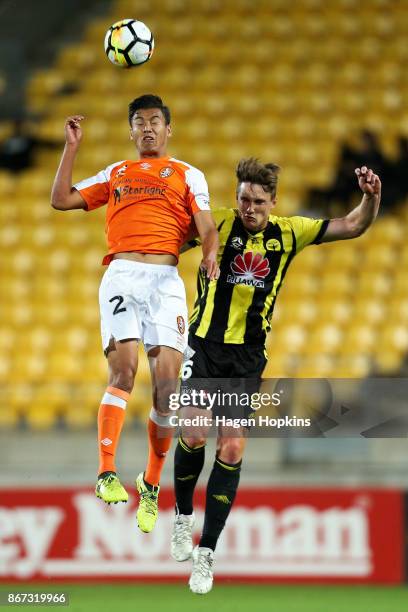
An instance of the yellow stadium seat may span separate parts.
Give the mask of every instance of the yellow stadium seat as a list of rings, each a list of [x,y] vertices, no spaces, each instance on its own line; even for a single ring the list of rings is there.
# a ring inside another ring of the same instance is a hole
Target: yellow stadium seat
[[[2,318],[2,327],[0,327],[0,349],[3,355],[8,353],[12,347],[15,341],[17,336],[16,329],[10,326],[10,323]]]
[[[16,183],[16,179],[14,175],[10,172],[4,170],[0,170],[0,188],[4,198],[10,195],[14,192]],[[2,209],[13,208],[5,206],[5,205],[1,207]]]
[[[137,372],[135,380],[135,386],[136,388],[141,385],[149,386],[151,379],[150,369],[148,359],[142,346],[140,346],[138,356],[138,365]]]
[[[320,311],[317,304],[313,300],[309,299],[299,301],[297,300],[288,300],[282,301],[278,299],[274,311],[272,324],[274,328],[278,325],[296,324],[306,325],[314,321]]]
[[[23,414],[27,406],[33,401],[35,392],[35,386],[31,382],[20,379],[21,380],[16,380],[14,384],[8,384],[5,387],[5,401],[12,411],[20,418]]]
[[[342,297],[353,294],[355,287],[355,278],[339,269],[336,272],[329,275],[325,275],[322,277],[319,292],[320,294],[332,299],[336,296]]]
[[[385,318],[388,320],[393,322],[398,325],[404,325],[408,324],[408,294],[404,299],[402,296],[392,299],[389,303],[389,310],[388,310]]]
[[[51,404],[42,402],[38,403],[32,403],[27,407],[24,415],[27,423],[32,430],[45,430],[57,424],[58,418],[58,413],[54,411]]]
[[[391,280],[388,273],[373,269],[365,271],[358,277],[350,280],[354,280],[354,285],[359,295],[374,296],[380,297],[389,293],[391,286]]]
[[[309,352],[317,353],[315,352],[328,353],[335,352],[338,348],[343,339],[343,327],[333,322],[327,323],[323,323],[317,322],[316,327],[311,332],[305,350]]]
[[[28,89],[28,96],[34,96],[39,94],[42,96],[55,94],[57,92],[63,87],[65,81],[62,73],[58,70],[53,70],[49,69],[47,70],[39,70],[31,80]]]
[[[364,251],[361,258],[361,262],[364,266],[364,270],[367,271],[372,269],[377,270],[386,270],[394,267],[397,259],[397,255],[396,251],[391,244],[384,244],[384,238],[380,249],[377,244],[371,245],[367,248]]]
[[[76,71],[89,71],[93,69],[98,62],[99,56],[102,55],[95,52],[95,44],[91,43],[92,44],[80,43],[82,44],[75,43],[75,45],[63,48],[58,58],[58,66],[62,72],[75,70]]]
[[[347,328],[345,332],[340,352],[344,351],[348,352],[358,352],[365,351],[370,352],[376,341],[378,333],[377,329],[368,323],[353,324]]]
[[[81,353],[70,350],[68,347],[64,350],[60,350],[60,352],[53,352],[50,359],[47,371],[47,379],[53,382],[75,382],[80,377],[82,366]]]
[[[387,347],[391,350],[399,351],[401,354],[408,351],[408,330],[406,326],[390,321],[382,330],[378,338],[378,342],[375,347],[375,353],[378,354]]]
[[[378,296],[367,296],[358,292],[357,293],[353,305],[353,312],[352,319],[354,323],[369,323],[374,326],[383,320],[386,307],[384,295],[379,300]]]
[[[152,405],[152,393],[150,384],[142,384],[140,381],[139,384],[136,384],[133,390],[128,403],[127,409],[130,415],[138,416],[142,418],[150,412]]]
[[[375,355],[374,360],[374,365],[377,372],[379,371],[383,374],[387,375],[398,375],[399,370],[402,364],[402,357],[400,352],[398,351],[388,349],[389,350],[378,351]]]
[[[296,370],[296,378],[312,378],[329,377],[333,375],[333,358],[330,354],[325,354],[316,353],[316,354],[307,356],[300,361]]]
[[[272,339],[271,344],[281,346],[283,351],[291,352],[298,351],[307,342],[308,336],[308,330],[302,323],[293,323],[292,324],[283,326],[280,329],[277,325],[274,329],[274,335]]]
[[[308,298],[312,299],[314,294],[317,292],[318,284],[316,278],[314,278],[312,273],[306,274],[308,275],[295,273],[295,270],[290,270],[284,282],[278,299],[283,302],[289,299],[294,299],[302,297],[302,299]]]
[[[284,378],[288,377],[293,376],[295,371],[292,365],[292,356],[288,355],[278,355],[273,354],[269,356],[269,358],[263,376],[265,378]]]
[[[6,356],[0,362],[0,383],[7,386],[9,384],[12,373],[13,372],[12,367],[12,360]],[[7,355],[11,347],[7,346],[7,350],[3,354]]]
[[[352,305],[349,300],[336,296],[330,295],[328,298],[319,300],[316,310],[316,318],[319,322],[327,324],[327,323],[331,322],[335,324],[348,325],[352,319],[353,313]]]
[[[340,357],[336,362],[332,376],[338,378],[362,378],[370,374],[372,367],[372,360],[371,355],[364,354],[353,354]]]
[[[17,427],[20,421],[20,416],[18,412],[14,410],[11,404],[7,401],[7,397],[1,396],[0,415],[0,426],[3,430],[7,430],[9,428],[13,428]]]
[[[99,352],[88,353],[84,357],[84,362],[80,372],[77,378],[77,382],[84,384],[88,381],[94,385],[107,385],[108,379],[108,370],[106,360],[102,352],[102,345]]]
[[[68,426],[71,429],[96,428],[96,423],[97,407],[94,411],[86,410],[86,405],[79,403],[75,403],[71,405],[66,407],[66,411],[65,409],[63,415],[64,424]]]
[[[52,406],[53,413],[62,412],[67,407],[71,393],[71,388],[68,381],[59,381],[55,382],[47,381],[35,388],[31,403],[38,405],[47,405]]]
[[[302,251],[301,255],[295,258],[291,266],[291,274],[296,273],[300,275],[307,274],[307,273],[311,274],[313,270],[320,266],[327,253],[327,247],[324,246],[317,248],[310,247]]]
[[[8,383],[13,385],[27,383],[34,384],[41,383],[47,375],[47,363],[45,357],[41,352],[37,351],[31,354],[19,351],[15,351],[11,363],[11,367],[8,376]]]

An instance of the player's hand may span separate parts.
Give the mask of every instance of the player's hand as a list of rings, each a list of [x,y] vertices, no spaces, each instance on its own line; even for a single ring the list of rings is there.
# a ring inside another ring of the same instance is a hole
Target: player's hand
[[[80,142],[82,138],[82,131],[80,123],[84,118],[84,116],[78,115],[67,117],[65,124],[65,135],[67,144],[72,145],[79,146]]]
[[[361,167],[354,170],[358,178],[358,183],[360,188],[364,194],[370,197],[375,196],[381,196],[381,182],[378,176],[370,169],[365,166]]]
[[[211,280],[218,279],[220,274],[220,270],[215,256],[208,256],[203,259],[200,265],[200,270],[206,270],[207,279]]]

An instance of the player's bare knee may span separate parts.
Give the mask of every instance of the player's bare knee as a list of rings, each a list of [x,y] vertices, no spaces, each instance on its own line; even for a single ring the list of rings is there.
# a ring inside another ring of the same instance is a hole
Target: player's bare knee
[[[242,459],[244,446],[243,448],[242,438],[231,438],[221,439],[219,443],[218,452],[218,456],[220,460],[225,462],[229,464],[233,464],[237,463]]]
[[[129,367],[110,375],[110,385],[127,392],[127,393],[131,393],[133,389],[134,383],[135,373],[131,367]]]
[[[153,407],[157,413],[159,417],[168,417],[174,415],[174,411],[171,410],[168,405],[169,404],[165,405],[158,404],[157,402],[153,402]]]
[[[155,386],[153,393],[153,405],[157,412],[162,416],[168,416],[174,413],[174,409],[170,408],[171,401],[170,403],[171,394],[174,393],[174,386],[167,388],[163,389],[160,387]]]
[[[206,442],[206,438],[198,436],[194,437],[184,436],[183,434],[182,438],[187,445],[188,447],[193,449],[205,446]]]

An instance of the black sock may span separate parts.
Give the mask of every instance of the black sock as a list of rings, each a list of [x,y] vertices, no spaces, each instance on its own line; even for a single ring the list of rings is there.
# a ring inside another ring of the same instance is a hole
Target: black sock
[[[116,472],[112,471],[106,471],[98,475],[98,479],[103,478],[109,475],[116,475]]]
[[[234,501],[238,487],[242,461],[235,464],[228,464],[216,459],[207,485],[206,504],[203,530],[199,546],[209,548],[215,550],[218,539],[224,527]]]
[[[180,437],[175,450],[174,461],[174,485],[176,501],[176,511],[181,514],[188,515],[192,514],[193,510],[193,495],[196,484],[204,464],[205,454],[205,446],[197,448],[190,448]]]

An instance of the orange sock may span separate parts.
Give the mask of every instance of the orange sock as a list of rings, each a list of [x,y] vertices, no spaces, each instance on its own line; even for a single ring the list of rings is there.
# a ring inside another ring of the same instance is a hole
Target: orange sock
[[[169,426],[162,426],[168,422],[167,417],[161,417],[156,413],[155,409],[152,409],[148,423],[148,435],[149,449],[147,467],[144,475],[144,479],[148,484],[156,486],[159,484],[161,474],[166,458],[167,453],[170,448],[172,441],[174,428]],[[159,425],[156,421],[164,423]]]
[[[99,463],[98,474],[108,471],[116,472],[115,461],[115,455],[125,417],[125,411],[129,393],[117,388],[109,386],[102,399],[98,414],[98,437]]]

